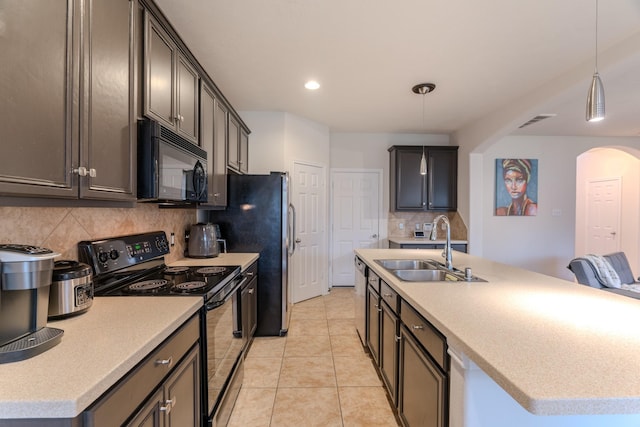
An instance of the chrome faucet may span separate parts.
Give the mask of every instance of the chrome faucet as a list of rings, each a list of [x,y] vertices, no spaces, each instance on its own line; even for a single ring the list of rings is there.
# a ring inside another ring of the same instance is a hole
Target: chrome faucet
[[[430,237],[431,240],[436,240],[437,236],[437,229],[438,225],[441,220],[443,221],[446,227],[446,243],[443,254],[446,260],[446,269],[453,270],[452,259],[452,254],[450,232],[450,223],[447,216],[443,215],[440,215],[435,218],[433,222],[432,229]]]

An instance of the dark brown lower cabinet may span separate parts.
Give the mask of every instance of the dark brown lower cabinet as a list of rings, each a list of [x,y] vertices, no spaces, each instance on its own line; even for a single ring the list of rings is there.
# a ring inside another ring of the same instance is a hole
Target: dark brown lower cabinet
[[[414,427],[444,427],[448,425],[447,417],[448,397],[448,375],[440,369],[438,365],[430,358],[428,354],[418,343],[406,326],[402,325],[400,329],[399,397],[398,404],[398,411],[404,425]]]
[[[399,320],[396,312],[385,303],[381,303],[380,336],[380,356],[379,365],[381,374],[393,402],[397,404],[397,391],[398,357],[399,345],[398,347]]]
[[[374,288],[370,286],[367,287],[366,302],[367,306],[366,307],[367,325],[366,340],[367,346],[372,357],[377,366],[379,362],[380,348],[380,311],[382,310],[380,307],[380,297]]]

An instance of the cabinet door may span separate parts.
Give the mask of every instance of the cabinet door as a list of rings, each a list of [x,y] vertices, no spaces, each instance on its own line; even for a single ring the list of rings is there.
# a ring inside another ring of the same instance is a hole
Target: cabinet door
[[[136,200],[135,179],[136,127],[134,121],[134,111],[133,28],[135,8],[133,2],[105,0],[95,0],[88,2],[85,10],[87,14],[83,60],[84,66],[82,123],[81,138],[82,142],[80,166],[86,167],[91,173],[79,178],[81,198],[90,198],[128,200]]]
[[[214,204],[213,188],[214,186],[214,164],[215,160],[214,145],[214,121],[215,97],[212,91],[203,81],[200,88],[200,134],[200,145],[207,153],[207,173],[208,187],[207,204]]]
[[[164,390],[160,388],[148,399],[146,404],[142,408],[133,418],[132,420],[125,424],[128,427],[161,427],[165,426],[164,406]]]
[[[257,306],[258,308],[257,300],[258,294],[257,290],[258,282],[257,277],[254,277],[249,286],[249,315],[248,319],[249,331],[249,341],[253,337],[257,328]]]
[[[398,355],[398,341],[396,338],[398,334],[399,321],[396,313],[385,303],[381,304],[380,339],[380,372],[394,403],[397,403],[397,377]]]
[[[422,154],[422,150],[420,147],[416,149],[402,149],[396,151],[395,172],[396,185],[395,188],[395,199],[394,203],[395,209],[399,211],[406,210],[422,210],[426,209],[425,189],[426,181],[426,175],[420,175],[420,163]]]
[[[429,358],[413,338],[404,325],[401,328],[399,376],[399,395],[398,408],[400,416],[407,427],[445,427],[447,423],[447,409],[448,405],[447,396],[448,391],[446,377]]]
[[[216,98],[214,108],[214,159],[212,160],[213,166],[213,182],[212,186],[213,196],[213,203],[217,206],[227,206],[227,171],[228,129],[228,109]]]
[[[240,137],[239,133],[240,129],[240,126],[237,120],[229,113],[228,127],[228,167],[238,171],[240,170],[239,160],[239,154],[240,150],[239,146],[240,142]]]
[[[239,156],[239,168],[241,173],[248,174],[248,135],[244,128],[241,128],[240,131]]]
[[[243,290],[241,294],[241,304],[242,321],[243,337],[246,337],[247,342],[251,341],[257,327],[257,282],[258,284],[257,276],[254,275],[250,282]]]
[[[177,119],[176,121],[178,133],[187,139],[197,144],[198,140],[198,89],[199,77],[196,71],[187,60],[182,55],[178,54],[177,59],[176,71],[177,75],[177,91],[176,95],[177,103]]]
[[[173,129],[176,124],[176,113],[174,109],[175,85],[174,63],[177,52],[175,46],[167,34],[153,18],[146,11],[145,22],[145,83],[144,110],[145,114],[160,121],[166,126]]]
[[[367,289],[367,322],[368,326],[366,334],[366,342],[372,357],[377,365],[379,362],[379,353],[380,345],[379,341],[380,329],[380,311],[382,310],[380,307],[380,299],[377,293],[369,286]]]
[[[72,34],[79,20],[72,12],[79,9],[78,0],[53,0],[44,2],[37,0],[3,1],[0,6],[2,17],[2,32],[0,46],[0,57],[4,59],[0,70],[0,134],[2,138],[0,145],[0,194],[35,195],[77,198],[77,192],[72,175],[73,166],[78,160],[78,148],[72,130],[72,122],[77,94],[77,53]]]
[[[200,424],[200,368],[199,357],[200,353],[197,346],[196,346],[176,369],[172,375],[167,379],[165,387],[165,403],[164,405],[168,426],[196,426]]]
[[[455,211],[457,208],[457,149],[439,149],[429,148],[428,171],[429,182],[428,191],[428,209],[433,210],[438,210]]]

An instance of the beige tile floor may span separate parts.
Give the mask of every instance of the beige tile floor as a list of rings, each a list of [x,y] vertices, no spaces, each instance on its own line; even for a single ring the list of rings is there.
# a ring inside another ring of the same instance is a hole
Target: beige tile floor
[[[339,426],[343,427],[398,426],[382,385],[370,358],[364,351],[355,330],[353,288],[333,288],[329,295],[315,298],[293,305],[289,330],[287,337],[256,337],[245,361],[245,372],[244,381],[229,423],[230,427],[296,427],[319,426],[328,427]]]

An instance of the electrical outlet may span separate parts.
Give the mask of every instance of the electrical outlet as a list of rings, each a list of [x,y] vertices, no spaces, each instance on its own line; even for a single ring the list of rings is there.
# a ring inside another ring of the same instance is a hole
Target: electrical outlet
[[[423,226],[423,231],[427,232],[431,232],[432,230],[433,224],[431,223],[424,223]]]
[[[171,232],[170,235],[170,245],[172,248],[175,244],[175,233]]]
[[[421,229],[421,224],[419,223],[415,223],[415,229],[416,231],[420,231]]]
[[[404,223],[399,223],[398,226],[399,230],[404,230]]]

